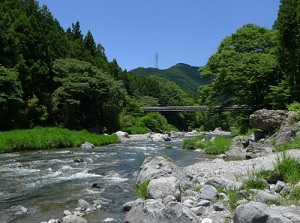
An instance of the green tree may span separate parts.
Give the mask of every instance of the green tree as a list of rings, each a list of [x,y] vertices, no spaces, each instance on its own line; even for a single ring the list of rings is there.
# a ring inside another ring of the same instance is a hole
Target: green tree
[[[286,104],[290,103],[294,101],[300,101],[300,0],[281,0],[280,6],[277,19],[274,26],[278,30],[279,36],[279,43],[278,58],[280,69],[283,79],[278,88],[274,88],[274,95],[279,95]],[[281,104],[282,107],[285,106]]]
[[[53,95],[53,111],[56,115],[56,120],[62,125],[68,128],[75,129],[88,129],[92,131],[102,131],[105,126],[110,132],[118,130],[118,125],[119,115],[122,109],[126,94],[121,82],[113,80],[113,79],[98,69],[87,62],[81,61],[74,59],[57,59],[54,64],[53,69],[56,75],[55,80],[59,85]]]
[[[235,104],[240,105],[252,105],[258,108],[268,106],[266,99],[270,91],[270,85],[275,85],[279,83],[278,70],[278,64],[276,59],[277,41],[277,32],[251,24],[249,24],[242,27],[230,36],[225,38],[220,44],[216,53],[210,57],[207,64],[199,70],[202,77],[214,77],[211,85],[205,86],[199,88],[200,96],[200,102],[205,103],[222,105],[226,104],[231,105]]]
[[[0,130],[8,130],[13,128],[20,117],[19,111],[20,111],[23,105],[22,94],[22,89],[20,81],[18,79],[18,75],[15,71],[6,68],[0,65],[0,118],[1,122],[0,126]]]
[[[84,43],[85,47],[92,56],[95,56],[97,51],[96,44],[93,37],[92,32],[91,34],[90,29],[87,33],[86,37],[85,35],[83,42],[84,40]]]

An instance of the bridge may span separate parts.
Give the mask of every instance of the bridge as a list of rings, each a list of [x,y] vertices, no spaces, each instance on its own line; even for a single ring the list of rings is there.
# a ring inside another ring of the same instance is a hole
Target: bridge
[[[254,107],[245,105],[234,105],[230,106],[216,106],[212,107],[206,106],[168,106],[148,107],[140,107],[142,108],[144,112],[181,112],[185,111],[202,112],[210,110],[221,111],[253,111],[254,109]]]

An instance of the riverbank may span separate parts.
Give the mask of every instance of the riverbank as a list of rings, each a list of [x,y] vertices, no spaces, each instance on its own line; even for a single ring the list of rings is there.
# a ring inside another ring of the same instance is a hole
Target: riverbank
[[[191,137],[195,137],[200,135],[223,136],[230,136],[231,134],[230,132],[221,130],[221,129],[216,128],[215,130],[211,131],[200,132],[193,130],[195,131],[187,132],[180,132],[160,133],[156,133],[136,134],[129,134],[125,132],[119,131],[115,133],[119,138],[121,142],[140,141],[168,141],[173,140],[177,138]]]
[[[63,148],[78,147],[82,144],[86,142],[92,143],[94,146],[98,146],[111,144],[120,142],[119,138],[115,134],[111,135],[102,135],[90,133],[85,130],[79,131],[64,129],[55,127],[51,127],[45,128],[39,127],[34,129],[22,130],[14,130],[0,133],[0,153],[15,152],[20,151],[43,150],[58,148]]]

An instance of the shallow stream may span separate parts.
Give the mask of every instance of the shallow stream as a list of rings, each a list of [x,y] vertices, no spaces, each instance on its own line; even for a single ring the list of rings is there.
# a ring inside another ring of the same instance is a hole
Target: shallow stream
[[[200,154],[198,152],[183,150],[181,148],[182,140],[167,142],[153,142],[149,141],[129,142],[113,145],[99,147],[89,150],[75,148],[5,154],[0,154],[0,223],[38,223],[52,219],[62,219],[64,210],[74,211],[78,204],[78,199],[83,199],[90,203],[95,200],[100,196],[112,200],[112,203],[106,205],[92,214],[84,216],[90,223],[102,222],[107,218],[113,218],[115,222],[123,222],[124,214],[122,211],[122,205],[126,202],[136,198],[132,191],[135,186],[135,178],[142,163],[147,156],[165,155],[171,158],[180,166],[186,166],[195,163]],[[14,205],[22,205],[28,209],[28,213],[23,215],[15,216],[7,210]],[[80,156],[85,161],[81,163],[74,162],[74,156]],[[98,183],[98,188],[92,188],[93,183]],[[166,146],[171,146],[173,149],[166,149]]]

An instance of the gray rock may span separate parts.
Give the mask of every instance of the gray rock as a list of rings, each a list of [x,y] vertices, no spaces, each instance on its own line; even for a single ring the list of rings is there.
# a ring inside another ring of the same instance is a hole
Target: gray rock
[[[274,188],[275,192],[279,193],[280,192],[282,191],[285,186],[285,182],[279,180],[276,182],[275,189]]]
[[[181,192],[180,183],[178,179],[174,177],[162,177],[160,178],[151,180],[148,186],[147,192],[148,194],[148,198],[151,199],[157,199],[159,198],[164,199],[167,195],[171,195],[175,197],[177,201],[181,201]]]
[[[233,182],[229,179],[223,176],[214,176],[216,177],[212,177],[207,180],[205,184],[210,185],[216,188],[223,187],[223,188],[227,186],[229,184]]]
[[[140,205],[144,202],[143,201],[141,198],[138,199],[134,201],[132,201],[126,202],[123,206],[123,210],[126,211],[130,211],[131,209]]]
[[[198,216],[203,215],[207,214],[206,213],[206,209],[202,206],[198,206],[200,207],[192,207],[191,210],[192,211]]]
[[[204,185],[201,189],[200,194],[196,196],[197,201],[198,200],[201,199],[210,200],[217,199],[219,195],[215,187],[214,187],[210,185]]]
[[[96,147],[91,143],[87,142],[86,142],[82,144],[81,144],[80,148],[85,149],[91,149]]]
[[[297,131],[299,131],[299,125],[295,125],[296,121],[297,123],[298,113],[296,112],[288,112],[286,119],[284,120],[283,121],[278,132],[276,139],[276,146],[279,146],[285,143],[290,141],[293,137],[295,137]]]
[[[169,135],[167,134],[153,133],[155,134],[151,134],[150,133],[149,138],[151,141],[161,142],[166,141],[170,141],[171,139]]]
[[[170,202],[165,206],[160,202],[156,200],[146,200],[143,204],[131,210],[126,214],[124,222],[127,223],[137,223],[135,222],[144,223],[149,223],[153,222],[168,223],[178,222],[187,223],[199,223],[201,222],[197,215],[190,210],[189,208],[185,207],[180,203],[176,202]]]
[[[172,201],[176,201],[176,198],[172,195],[168,195],[162,200],[164,201],[162,201],[164,205],[166,205],[170,202]]]
[[[283,121],[287,116],[287,113],[283,110],[273,110],[261,109],[263,110],[258,110],[251,114],[249,118],[250,124],[252,127],[260,129],[264,131],[269,132],[273,131],[275,128],[280,127],[280,126]]]
[[[224,209],[224,204],[222,203],[216,202],[218,203],[214,203],[213,205],[213,209],[216,211],[223,211]]]
[[[213,221],[212,220],[208,218],[204,218],[201,222],[202,223],[213,223]]]
[[[199,201],[199,202],[195,204],[195,207],[204,206],[209,206],[210,205],[210,201],[208,200],[203,200]]]
[[[281,213],[269,207],[265,204],[258,202],[250,202],[250,203],[239,205],[236,210],[233,218],[233,222],[236,223],[265,223],[263,222],[270,223],[293,223],[297,221],[292,221],[289,219],[283,216],[283,213]]]
[[[79,216],[69,215],[67,217],[66,215],[63,219],[62,223],[87,223],[87,220]]]
[[[275,196],[265,191],[260,190],[255,196],[254,199],[259,202],[266,203],[276,203],[278,201],[278,197]]]
[[[300,222],[300,212],[299,208],[294,207],[290,206],[275,206],[271,208],[273,209],[283,216],[283,217],[287,218],[293,222],[293,223]]]
[[[60,220],[58,219],[51,219],[46,223],[60,223]]]
[[[193,207],[194,203],[194,201],[190,199],[186,199],[188,200],[185,200],[182,204],[187,207],[189,208]]]
[[[72,213],[68,210],[66,210],[63,212],[64,216],[72,215]]]
[[[186,175],[183,173],[182,169],[178,166],[172,161],[161,156],[157,156],[155,157],[148,157],[148,158],[144,160],[143,164],[140,169],[140,171],[137,178],[137,184],[138,184],[147,179],[157,179],[161,177],[168,177],[173,176],[179,179],[181,184],[182,185],[186,185],[190,184],[190,182]]]
[[[60,223],[60,220],[58,219],[51,219],[47,222],[50,223]]]

